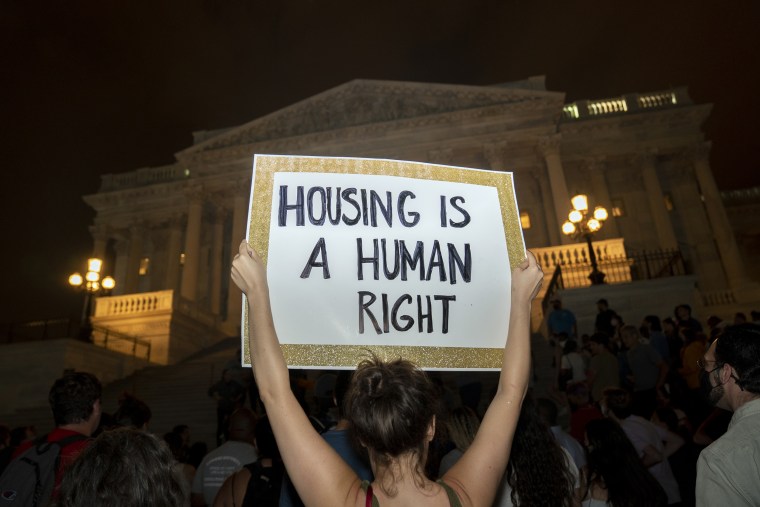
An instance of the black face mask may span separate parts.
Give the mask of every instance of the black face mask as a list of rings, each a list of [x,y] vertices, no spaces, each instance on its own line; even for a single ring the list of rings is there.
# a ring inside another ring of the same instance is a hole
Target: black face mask
[[[723,384],[720,384],[713,386],[710,381],[710,376],[713,370],[709,372],[703,369],[700,374],[700,392],[704,399],[711,405],[715,406],[723,395]]]

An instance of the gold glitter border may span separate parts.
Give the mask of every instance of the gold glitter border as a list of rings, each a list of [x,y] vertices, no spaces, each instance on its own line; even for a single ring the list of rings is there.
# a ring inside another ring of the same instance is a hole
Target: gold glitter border
[[[267,263],[274,177],[276,172],[302,172],[393,176],[496,187],[500,204],[510,266],[515,266],[525,259],[525,248],[511,173],[396,160],[264,155],[256,155],[254,161],[253,193],[250,204],[248,229],[249,244],[259,252],[263,260]],[[423,368],[440,369],[492,369],[501,367],[503,349],[454,347],[374,346],[281,344],[287,365],[310,367],[326,367],[328,363],[336,367],[352,367],[371,350],[382,357],[388,358],[403,357],[413,361]],[[242,341],[244,364],[249,365],[248,327],[248,309],[244,296],[243,303]]]

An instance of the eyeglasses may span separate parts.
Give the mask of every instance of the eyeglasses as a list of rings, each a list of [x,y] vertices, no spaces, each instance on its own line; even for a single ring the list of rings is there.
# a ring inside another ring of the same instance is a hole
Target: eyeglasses
[[[707,360],[703,358],[701,358],[696,361],[697,365],[700,369],[705,370],[708,374],[719,369],[723,366],[722,364],[718,366],[711,370],[707,370],[706,367],[708,363],[715,363],[718,361],[712,360]]]

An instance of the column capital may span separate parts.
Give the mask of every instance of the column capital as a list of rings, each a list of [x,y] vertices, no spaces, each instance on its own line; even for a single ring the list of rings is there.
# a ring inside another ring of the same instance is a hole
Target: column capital
[[[433,163],[448,165],[452,164],[453,156],[453,150],[450,148],[443,148],[439,149],[428,150],[428,159]]]
[[[504,140],[483,144],[482,151],[489,164],[491,169],[501,170],[505,168],[506,155],[508,143]]]
[[[646,148],[639,151],[628,155],[628,160],[631,164],[642,167],[645,166],[656,166],[657,161],[659,153],[659,150],[656,148]]]
[[[708,162],[711,149],[712,143],[711,141],[698,141],[693,144],[686,149],[686,153],[695,161],[701,161]]]
[[[184,193],[190,204],[202,204],[207,197],[207,193],[202,185],[198,184],[192,184],[194,185],[189,185],[184,189]]]
[[[104,224],[95,224],[88,227],[90,233],[95,240],[108,240],[112,236],[113,232],[111,226]]]
[[[536,148],[538,152],[538,154],[544,157],[551,155],[559,155],[559,152],[562,138],[561,134],[555,134],[550,136],[546,136],[539,139],[538,143]]]

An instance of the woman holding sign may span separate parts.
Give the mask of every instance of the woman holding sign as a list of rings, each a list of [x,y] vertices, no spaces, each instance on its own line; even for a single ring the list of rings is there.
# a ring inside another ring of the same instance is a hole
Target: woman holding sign
[[[362,483],[353,471],[314,430],[291,391],[287,368],[274,327],[269,298],[265,267],[259,256],[243,241],[232,265],[232,279],[248,298],[251,360],[257,384],[288,473],[306,506],[344,506],[357,507],[406,505],[423,506],[491,506],[505,470],[515,429],[528,382],[530,363],[529,323],[531,302],[540,287],[543,275],[532,254],[512,273],[511,305],[509,331],[497,392],[486,413],[474,441],[458,462],[438,482],[428,481],[423,472],[429,443],[435,434],[435,389],[424,373],[411,363],[400,359],[388,363],[373,357],[364,361],[357,367],[347,399],[347,413],[358,439],[368,450],[375,478],[372,484]]]

